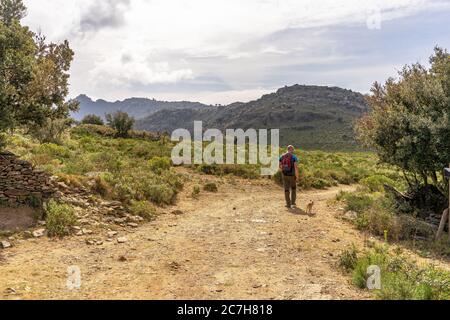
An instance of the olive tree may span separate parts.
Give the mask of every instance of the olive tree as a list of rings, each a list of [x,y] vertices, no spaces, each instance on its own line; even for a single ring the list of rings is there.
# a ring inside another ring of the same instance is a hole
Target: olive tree
[[[431,183],[443,190],[442,170],[450,161],[450,57],[446,50],[439,48],[435,48],[435,52],[430,59],[431,68],[418,64],[405,66],[399,73],[398,79],[391,78],[383,85],[375,83],[371,90],[372,94],[367,98],[371,111],[359,121],[356,127],[357,135],[360,141],[377,152],[382,162],[397,166],[403,171],[404,175],[410,186],[422,184],[427,185]]]

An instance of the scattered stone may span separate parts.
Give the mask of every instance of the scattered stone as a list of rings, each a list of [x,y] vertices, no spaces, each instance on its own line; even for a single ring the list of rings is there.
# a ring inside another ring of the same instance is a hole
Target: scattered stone
[[[94,239],[87,239],[86,242],[87,245],[103,245],[103,241]]]
[[[1,243],[0,243],[3,249],[6,249],[11,247],[12,246],[10,242],[6,241],[1,241]]]
[[[45,233],[45,229],[39,229],[34,231],[33,230],[32,236],[36,238],[43,237]]]
[[[355,212],[353,211],[349,211],[345,213],[343,217],[346,220],[353,221],[357,219],[358,218],[358,214]]]
[[[183,215],[184,213],[184,212],[180,210],[179,210],[172,211],[172,214],[175,215]]]
[[[113,220],[114,222],[114,223],[118,224],[122,224],[126,222],[127,220],[127,218],[117,218]]]
[[[140,226],[136,223],[128,223],[127,225],[130,227],[134,228],[138,228],[136,227]]]
[[[120,243],[125,243],[129,240],[125,237],[119,237],[118,239],[117,237],[117,242]]]
[[[182,266],[178,263],[176,262],[172,262],[169,264],[169,268],[174,271],[176,271],[180,269],[181,267]]]
[[[7,288],[5,291],[5,294],[16,294],[17,292],[15,288],[9,287],[11,288]]]
[[[121,262],[125,262],[129,260],[124,256],[120,256],[118,260]]]
[[[115,231],[109,231],[107,234],[108,238],[111,238],[117,235],[119,233]]]
[[[257,223],[266,223],[267,221],[263,219],[255,219],[250,222]]]
[[[88,229],[82,229],[82,234],[85,235],[89,235],[93,233],[93,231]]]
[[[46,221],[38,221],[38,224],[42,226],[45,226],[46,225]]]

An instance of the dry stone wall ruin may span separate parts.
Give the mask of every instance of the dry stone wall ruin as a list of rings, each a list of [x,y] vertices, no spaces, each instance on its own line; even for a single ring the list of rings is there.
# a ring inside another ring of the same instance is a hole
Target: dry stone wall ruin
[[[56,192],[49,174],[35,169],[31,163],[20,159],[12,153],[3,151],[5,152],[0,152],[0,204],[13,205],[26,204],[35,199],[39,199],[44,200],[49,198]]]

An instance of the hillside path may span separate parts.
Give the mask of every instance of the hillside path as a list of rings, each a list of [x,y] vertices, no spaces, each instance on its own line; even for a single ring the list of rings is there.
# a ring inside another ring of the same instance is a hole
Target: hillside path
[[[285,208],[283,191],[270,180],[247,181],[239,180],[233,183],[225,182],[219,184],[219,193],[202,193],[197,201],[189,197],[191,187],[187,186],[175,207],[166,208],[167,213],[133,231],[119,231],[119,237],[127,237],[126,243],[106,242],[99,246],[88,246],[83,237],[71,237],[61,240],[44,238],[27,240],[5,251],[3,259],[0,263],[0,298],[7,299],[368,299],[371,295],[355,288],[337,267],[339,253],[353,243],[359,246],[364,242],[359,233],[350,226],[336,217],[338,211],[326,203],[341,190],[353,190],[352,186],[341,186],[322,191],[307,191],[299,194],[299,205],[303,210],[310,199],[315,201],[314,216],[309,216],[300,211],[289,211]],[[79,290],[70,290],[66,287],[67,267],[72,265],[80,266],[82,285]],[[217,179],[203,176],[199,179]]]

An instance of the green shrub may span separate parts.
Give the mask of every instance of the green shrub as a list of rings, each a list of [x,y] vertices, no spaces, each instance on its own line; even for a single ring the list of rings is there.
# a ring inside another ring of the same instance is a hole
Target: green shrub
[[[172,204],[176,195],[183,185],[179,177],[175,173],[167,172],[159,175],[151,171],[145,167],[129,168],[118,175],[117,174],[112,177],[112,184],[114,188],[117,199],[125,202],[129,202],[132,200],[149,200],[157,204]]]
[[[73,122],[71,119],[62,118],[60,119],[54,119],[48,118],[43,125],[32,125],[30,128],[30,134],[42,143],[47,143],[62,144],[64,135],[69,129]]]
[[[90,124],[82,124],[72,129],[72,133],[78,135],[98,135],[104,137],[112,137],[115,135],[115,131],[113,128],[106,126],[102,125]]]
[[[354,269],[358,261],[358,256],[356,247],[354,245],[349,249],[343,251],[339,258],[339,266],[348,272]]]
[[[202,164],[197,167],[197,171],[210,175],[222,176],[225,175],[232,175],[248,179],[255,179],[260,177],[260,170],[259,166],[246,164],[241,165],[233,164],[221,164],[223,165],[214,164],[210,165],[206,164]]]
[[[35,151],[36,154],[42,154],[46,155],[60,159],[67,159],[71,157],[71,151],[67,147],[51,143],[45,143],[40,145],[39,145],[37,149]]]
[[[132,214],[137,215],[143,218],[147,221],[150,221],[154,219],[156,215],[156,209],[152,204],[147,201],[135,201],[133,200],[129,209]]]
[[[387,247],[375,247],[374,249],[361,253],[355,253],[352,251],[344,251],[341,257],[342,267],[347,270],[352,270],[352,280],[355,285],[362,289],[366,289],[368,276],[367,271],[368,267],[374,265],[379,267],[381,271],[381,289],[374,292],[379,299],[388,300],[446,300],[450,299],[450,272],[431,266],[420,267],[398,252],[394,254],[389,253]],[[354,259],[356,256],[356,264]]]
[[[160,173],[164,171],[169,170],[171,167],[171,159],[166,157],[155,157],[150,160],[149,159],[149,163],[150,169],[156,173]]]
[[[197,199],[200,194],[201,191],[200,186],[196,185],[193,188],[193,190],[191,194],[191,197],[195,199]]]
[[[204,185],[204,190],[208,192],[218,192],[218,188],[216,184],[217,183],[211,182],[209,182]]]
[[[112,195],[113,191],[111,187],[107,181],[101,176],[97,176],[94,178],[94,182],[91,188],[92,191],[97,194],[105,198],[109,198]]]
[[[383,192],[384,190],[384,185],[386,184],[391,186],[395,186],[395,182],[391,179],[383,175],[373,175],[363,179],[362,179],[360,183],[365,186],[372,192]]]
[[[157,204],[171,204],[174,202],[176,193],[174,189],[170,188],[170,186],[165,185],[161,184],[163,185],[151,185],[147,191],[148,198],[153,202]]]
[[[46,205],[45,216],[46,214],[46,226],[49,237],[56,237],[54,236],[62,237],[71,234],[71,227],[75,225],[76,221],[76,218],[73,207],[67,204],[61,204],[51,199]]]
[[[117,111],[111,114],[106,114],[106,118],[108,125],[116,131],[116,136],[124,138],[129,136],[129,133],[133,126],[135,122],[135,119],[131,117],[125,112],[119,111]]]
[[[102,118],[101,117],[94,114],[88,114],[90,115],[86,115],[82,120],[81,123],[84,124],[100,125],[104,125],[104,122]]]
[[[346,206],[345,210],[348,211],[353,211],[358,213],[362,213],[372,206],[372,205],[374,201],[370,196],[362,194],[351,193],[347,193],[344,198],[346,202]]]

